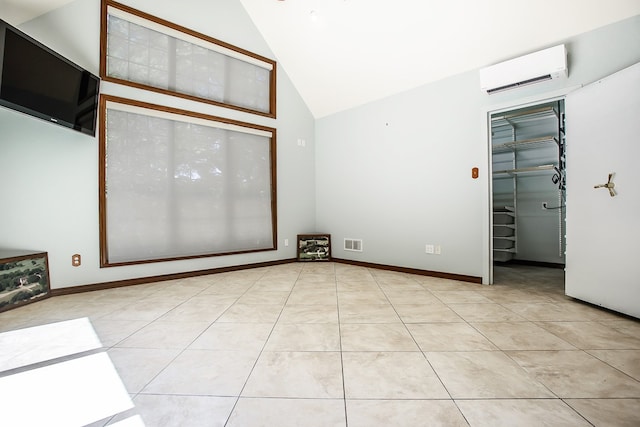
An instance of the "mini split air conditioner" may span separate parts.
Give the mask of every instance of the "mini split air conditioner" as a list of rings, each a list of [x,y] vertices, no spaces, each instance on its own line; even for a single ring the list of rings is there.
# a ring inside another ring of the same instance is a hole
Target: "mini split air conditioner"
[[[480,77],[481,89],[490,94],[497,92],[515,88],[526,85],[567,76],[567,54],[564,44],[553,47],[480,69]]]

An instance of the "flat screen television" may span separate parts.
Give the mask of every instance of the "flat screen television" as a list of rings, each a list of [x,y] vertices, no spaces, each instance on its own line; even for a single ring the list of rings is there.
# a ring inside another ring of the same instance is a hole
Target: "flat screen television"
[[[4,21],[0,19],[0,105],[76,130],[89,135],[95,136],[98,102],[99,78],[40,43]]]

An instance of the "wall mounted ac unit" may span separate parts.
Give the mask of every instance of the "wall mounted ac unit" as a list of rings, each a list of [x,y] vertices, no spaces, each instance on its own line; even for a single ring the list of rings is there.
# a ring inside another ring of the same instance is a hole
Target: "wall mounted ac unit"
[[[481,89],[489,94],[522,86],[562,77],[566,77],[568,72],[567,65],[567,53],[564,44],[553,47],[480,69],[480,77]]]

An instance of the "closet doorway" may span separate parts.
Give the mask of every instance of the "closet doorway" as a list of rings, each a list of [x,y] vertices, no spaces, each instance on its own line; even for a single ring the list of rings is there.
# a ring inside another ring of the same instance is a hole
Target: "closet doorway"
[[[490,138],[492,171],[491,211],[492,221],[491,229],[493,282],[502,283],[506,274],[518,276],[523,280],[537,276],[535,267],[557,268],[556,280],[560,277],[564,286],[566,195],[566,168],[564,120],[564,98],[523,107],[490,113]]]

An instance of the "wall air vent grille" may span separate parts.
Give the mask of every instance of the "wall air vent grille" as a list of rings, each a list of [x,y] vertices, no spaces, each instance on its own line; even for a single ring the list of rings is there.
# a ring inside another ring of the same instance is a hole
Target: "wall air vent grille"
[[[344,241],[344,250],[362,252],[362,240],[360,239],[355,239],[345,238]]]

